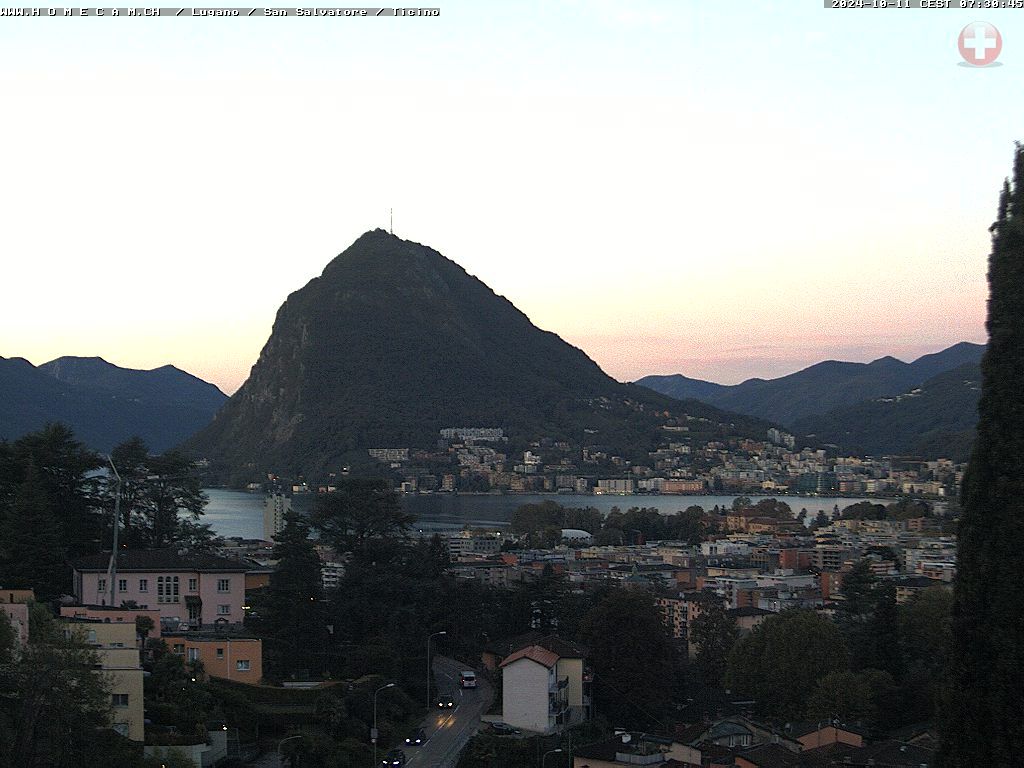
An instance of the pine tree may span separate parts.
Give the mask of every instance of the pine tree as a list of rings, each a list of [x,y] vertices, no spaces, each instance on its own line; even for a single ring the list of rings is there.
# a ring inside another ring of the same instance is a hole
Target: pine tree
[[[988,346],[982,362],[982,384],[977,438],[964,480],[961,499],[963,511],[958,534],[958,564],[953,613],[953,639],[940,762],[946,768],[1020,764],[1024,742],[1024,633],[1024,572],[1019,563],[1024,540],[1024,347],[1024,146],[1016,145],[1012,184],[1004,184],[996,222],[992,225],[993,244],[989,261]]]
[[[54,513],[47,490],[34,466],[30,463],[25,479],[20,485],[0,527],[0,582],[5,586],[31,587],[40,601],[51,601],[60,597],[70,569],[65,562],[60,525]]]

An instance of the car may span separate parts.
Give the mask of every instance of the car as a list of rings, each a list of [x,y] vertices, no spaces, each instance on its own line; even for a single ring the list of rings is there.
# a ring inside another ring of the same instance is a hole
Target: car
[[[386,754],[381,763],[382,767],[386,766],[388,768],[403,768],[406,764],[406,757],[404,752],[399,749],[391,749]]]
[[[496,735],[517,735],[521,733],[521,731],[503,722],[493,722],[489,724],[491,729]]]
[[[409,746],[417,746],[422,745],[425,740],[425,734],[423,729],[419,728],[413,733],[405,738],[405,744]]]
[[[452,708],[455,706],[455,702],[454,697],[450,694],[445,694],[440,696],[437,703],[438,708],[444,709],[448,708]]]

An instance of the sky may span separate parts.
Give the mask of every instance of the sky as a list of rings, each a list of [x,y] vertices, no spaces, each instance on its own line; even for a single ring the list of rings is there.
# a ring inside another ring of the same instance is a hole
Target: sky
[[[41,363],[62,355],[97,355],[125,367],[150,368],[171,363],[233,392],[243,382],[268,337],[279,305],[366,230],[387,226],[393,208],[395,235],[434,247],[513,302],[537,324],[583,349],[616,379],[675,372],[725,383],[787,374],[823,359],[867,361],[889,354],[908,360],[963,340],[984,342],[988,230],[1016,140],[1024,139],[1024,10],[825,9],[821,0],[483,2],[440,0],[436,18],[0,18],[1,253],[0,355]],[[993,23],[1003,35],[998,67],[965,67],[956,46],[961,28],[975,20]]]

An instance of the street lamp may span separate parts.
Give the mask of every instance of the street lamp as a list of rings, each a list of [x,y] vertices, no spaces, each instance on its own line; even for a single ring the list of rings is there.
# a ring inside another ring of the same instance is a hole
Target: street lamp
[[[563,751],[561,748],[558,748],[547,751],[542,757],[541,764],[541,768],[543,768],[545,764],[547,756],[554,753],[560,753]]]
[[[373,727],[371,733],[371,740],[373,744],[373,762],[374,768],[377,766],[377,742],[378,738],[377,719],[377,696],[379,692],[389,688],[395,687],[395,683],[389,683],[375,690],[373,696]]]
[[[279,768],[283,768],[283,754],[281,749],[283,744],[288,741],[291,740],[302,738],[302,734],[298,734],[293,736],[287,737],[279,742],[277,749],[278,758],[278,762]]]
[[[442,636],[447,634],[446,631],[440,631],[428,635],[427,642],[426,680],[426,710],[429,714],[430,708],[431,669],[431,653],[430,651],[431,639],[436,636]]]

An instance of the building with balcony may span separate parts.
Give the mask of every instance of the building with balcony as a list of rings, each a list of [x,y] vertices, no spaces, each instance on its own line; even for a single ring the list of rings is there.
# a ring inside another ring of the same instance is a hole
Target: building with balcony
[[[551,733],[586,719],[589,709],[589,679],[584,670],[583,653],[573,645],[549,636],[510,653],[499,666],[502,672],[502,719],[511,726],[536,733]]]

